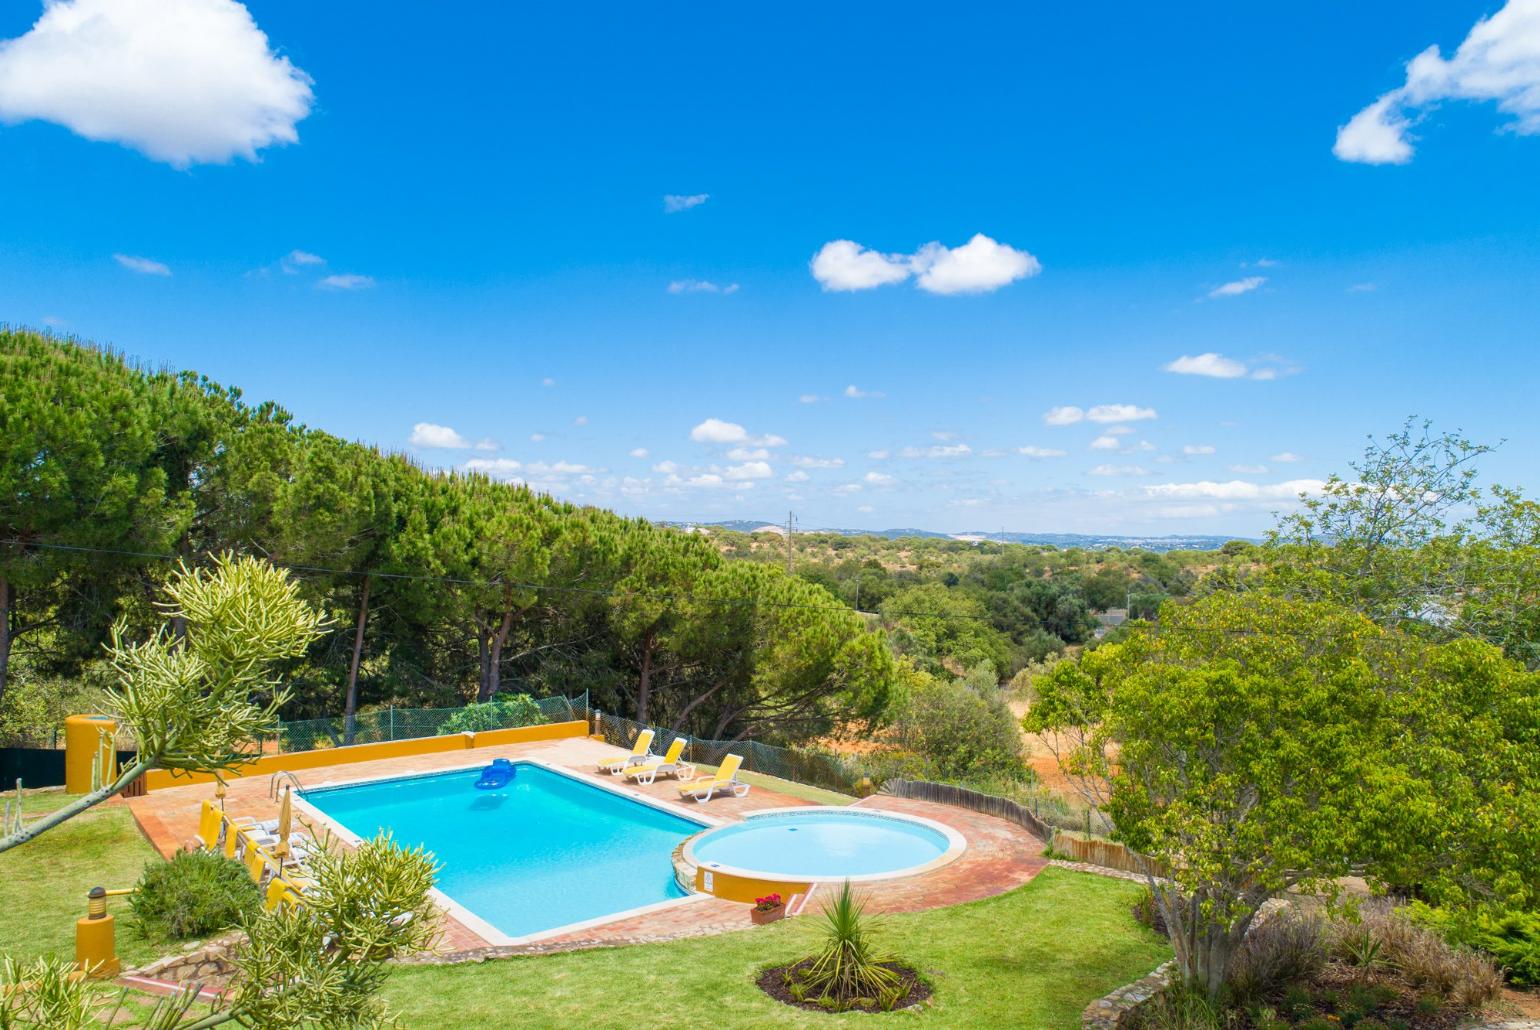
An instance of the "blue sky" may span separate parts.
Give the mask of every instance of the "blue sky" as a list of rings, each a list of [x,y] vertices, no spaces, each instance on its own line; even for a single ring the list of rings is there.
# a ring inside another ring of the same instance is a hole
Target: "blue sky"
[[[0,7],[0,214],[0,319],[81,335],[153,363],[192,368],[286,405],[305,423],[449,467],[472,465],[579,500],[664,519],[799,518],[803,525],[1121,533],[1260,532],[1279,508],[1414,413],[1504,447],[1486,463],[1491,479],[1532,487],[1540,470],[1535,394],[1540,384],[1540,1],[1352,4],[1108,6],[1090,19],[1071,6],[778,5],[772,13],[720,5],[471,6],[448,18],[417,5],[156,0],[71,0]]]

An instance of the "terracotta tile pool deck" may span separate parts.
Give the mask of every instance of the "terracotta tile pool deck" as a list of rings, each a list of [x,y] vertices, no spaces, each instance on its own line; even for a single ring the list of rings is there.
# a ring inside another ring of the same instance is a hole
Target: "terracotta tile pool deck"
[[[952,863],[923,875],[880,882],[867,892],[870,908],[883,912],[919,911],[997,895],[1025,883],[1046,866],[1042,841],[1020,826],[997,818],[934,803],[877,795],[856,802],[859,807],[920,816],[952,827],[966,838],[967,850]],[[614,921],[523,945],[494,945],[446,913],[440,956],[560,951],[712,934],[748,927],[748,905],[702,896],[657,912]],[[618,778],[594,772],[599,762],[625,754],[622,750],[588,738],[574,738],[321,767],[297,774],[306,788],[483,765],[498,757],[539,760],[591,781],[617,786]],[[211,782],[159,790],[127,801],[136,821],[153,846],[166,857],[195,841],[201,802],[215,797]],[[644,796],[691,815],[730,823],[755,810],[814,804],[755,785],[745,798],[722,797],[705,804],[679,800],[674,781],[661,780],[649,786],[624,785],[621,792]],[[231,815],[267,819],[277,817],[277,803],[270,798],[271,777],[263,775],[229,780],[224,806]]]

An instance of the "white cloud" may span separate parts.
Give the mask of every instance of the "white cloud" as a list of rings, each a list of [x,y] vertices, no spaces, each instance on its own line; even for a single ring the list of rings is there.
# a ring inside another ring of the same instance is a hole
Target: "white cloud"
[[[579,427],[589,425],[589,418],[585,415],[579,415],[573,419],[573,425]]]
[[[951,459],[967,457],[973,453],[971,448],[966,444],[956,444],[944,445],[938,444],[922,448],[910,446],[903,448],[900,452],[901,457],[907,459]]]
[[[649,455],[648,449],[644,447],[632,448],[628,453],[630,457],[638,459],[646,459]]]
[[[565,461],[557,461],[552,463],[538,462],[528,463],[524,467],[529,474],[535,476],[561,476],[585,474],[596,471],[589,466]],[[474,460],[467,464],[474,464]]]
[[[1126,404],[1095,405],[1085,415],[1091,421],[1099,423],[1116,423],[1154,419],[1158,417],[1155,409]]]
[[[326,259],[318,254],[313,254],[309,251],[291,251],[279,258],[279,271],[287,276],[297,276],[302,268],[315,268],[320,265],[325,265]],[[267,268],[262,268],[262,274],[266,274]]]
[[[911,275],[909,259],[901,255],[886,255],[866,248],[850,240],[836,240],[825,244],[809,263],[812,274],[825,291],[857,291],[902,281]]]
[[[709,198],[709,194],[702,193],[689,195],[669,194],[663,196],[663,205],[665,213],[678,213],[698,206],[705,203]]]
[[[1265,474],[1268,470],[1268,466],[1261,464],[1234,464],[1227,467],[1230,471],[1237,474],[1248,475],[1256,475]]]
[[[1285,451],[1271,456],[1269,460],[1279,463],[1295,463],[1302,460],[1300,456],[1294,453]]]
[[[809,393],[805,393],[799,396],[799,403],[806,404],[813,404],[826,399],[817,394]]]
[[[1373,164],[1403,164],[1411,160],[1413,149],[1404,137],[1410,124],[1399,103],[1399,91],[1394,91],[1379,98],[1353,116],[1347,124],[1339,127],[1333,149],[1333,154],[1343,161]]]
[[[1264,276],[1252,276],[1225,283],[1208,291],[1207,296],[1211,298],[1219,298],[1237,296],[1250,292],[1265,284],[1269,280]]]
[[[734,444],[746,442],[749,438],[746,429],[741,425],[713,418],[708,418],[691,429],[690,438],[697,442],[720,444]]]
[[[1126,465],[1118,466],[1107,464],[1101,464],[1090,469],[1088,474],[1096,476],[1113,477],[1128,477],[1149,475],[1149,471],[1138,465]]]
[[[170,269],[165,263],[144,257],[117,253],[113,255],[115,261],[124,268],[140,274],[169,277],[173,274]]]
[[[882,486],[892,485],[897,482],[896,476],[876,471],[868,471],[863,478],[865,483],[873,485]]]
[[[1495,101],[1499,110],[1514,118],[1506,127],[1519,134],[1540,134],[1540,0],[1509,0],[1496,14],[1477,22],[1449,59],[1444,59],[1437,44],[1431,45],[1407,63],[1405,83],[1374,100],[1339,129],[1332,152],[1341,160],[1374,164],[1401,164],[1409,162],[1414,152],[1407,131],[1422,115],[1444,100]]]
[[[875,508],[869,504],[858,505],[856,511],[867,514],[874,512]]]
[[[507,458],[495,459],[471,459],[465,463],[465,468],[470,471],[475,471],[498,477],[507,477],[521,470],[523,466],[519,461]]]
[[[829,458],[803,455],[792,458],[792,464],[800,467],[824,469],[841,467],[845,465],[845,459],[836,457]]]
[[[1089,445],[1092,450],[1115,450],[1119,448],[1120,442],[1116,436],[1108,435],[1102,435],[1093,440]]]
[[[958,439],[959,434],[949,431],[933,431],[930,436],[936,440],[946,442]]]
[[[1074,424],[1084,420],[1085,412],[1080,406],[1055,406],[1043,415],[1044,423],[1051,426],[1064,426]]]
[[[798,483],[807,481],[811,478],[807,472],[800,470],[796,470],[785,477],[786,481]]]
[[[544,442],[546,438],[545,434],[538,432],[530,433],[529,440],[534,443],[539,443]]]
[[[874,460],[887,460],[890,456],[890,451],[883,449],[875,449],[867,452],[867,458]]]
[[[1154,498],[1179,499],[1206,499],[1238,501],[1292,499],[1302,494],[1317,494],[1325,485],[1323,481],[1314,479],[1298,479],[1272,484],[1260,484],[1237,480],[1225,482],[1205,481],[1182,483],[1170,483],[1148,486],[1144,490],[1146,496]]]
[[[653,471],[668,475],[674,475],[679,471],[679,467],[677,463],[671,460],[665,460],[658,463],[653,466]]]
[[[739,461],[747,461],[764,460],[770,458],[770,453],[768,449],[761,447],[752,448],[739,446],[729,450],[726,455],[730,460]]]
[[[542,386],[546,388],[552,388],[556,386],[556,380],[551,377],[545,377],[542,381]]]
[[[1183,448],[1183,453],[1190,456],[1203,455],[1211,455],[1216,453],[1216,448],[1212,445],[1185,445]]]
[[[1067,456],[1067,452],[1059,449],[1046,448],[1028,445],[1017,448],[1018,453],[1027,457],[1037,459],[1055,458]]]
[[[1248,370],[1246,365],[1239,361],[1225,357],[1215,352],[1208,352],[1193,356],[1181,356],[1164,366],[1165,371],[1178,374],[1203,376],[1215,378],[1228,379],[1245,377]]]
[[[771,467],[766,461],[752,461],[728,467],[724,474],[726,479],[738,481],[770,478],[774,474]]]
[[[233,0],[53,0],[26,34],[0,44],[0,121],[43,120],[60,124],[86,139],[119,143],[177,167],[206,162],[223,163],[240,156],[253,161],[264,146],[297,142],[296,124],[311,111],[312,79],[274,52],[244,5]]]
[[[837,494],[844,494],[846,495],[860,492],[863,486],[859,483],[846,483],[835,487],[833,492]]]
[[[443,449],[469,449],[470,443],[451,427],[425,422],[415,424],[408,441],[410,445],[422,448]]]
[[[998,242],[982,234],[976,234],[966,243],[953,249],[936,242],[927,243],[910,255],[881,253],[846,239],[827,242],[809,263],[812,274],[826,291],[856,291],[897,283],[914,276],[919,289],[938,294],[985,293],[1041,272],[1041,264],[1034,255]]]
[[[983,499],[977,498],[958,498],[948,501],[948,506],[956,508],[975,508],[984,506],[987,502]]]
[[[346,291],[368,289],[375,285],[375,281],[371,276],[349,273],[329,275],[323,278],[317,284],[320,288],[328,290]]]
[[[774,433],[752,437],[742,425],[714,418],[708,418],[691,429],[690,437],[694,442],[723,445],[744,445],[761,448],[772,448],[782,446],[788,441]]]
[[[672,294],[707,293],[730,295],[736,293],[740,288],[739,283],[719,284],[711,281],[689,278],[669,282],[666,291]]]
[[[476,442],[472,447],[478,451],[494,451],[499,449],[500,445],[494,438],[486,437]]]
[[[843,394],[846,398],[855,399],[881,398],[885,396],[883,392],[864,390],[853,384],[850,384],[844,389]]]
[[[708,473],[693,476],[685,481],[689,485],[699,487],[720,487],[726,485],[722,477],[716,474]]]
[[[982,234],[976,234],[965,244],[956,248],[949,248],[934,242],[927,244],[916,253],[913,262],[917,275],[917,286],[928,292],[946,295],[992,291],[1020,279],[1040,274],[1041,264],[1033,254],[1000,243]]]

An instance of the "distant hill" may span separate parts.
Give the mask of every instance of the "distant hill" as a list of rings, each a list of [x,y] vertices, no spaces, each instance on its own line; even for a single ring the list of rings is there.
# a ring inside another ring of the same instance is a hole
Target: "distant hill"
[[[1230,540],[1249,538],[1219,535],[1128,536],[1062,533],[985,532],[981,531],[952,534],[915,528],[901,528],[878,530],[862,530],[830,527],[817,529],[803,527],[798,531],[824,533],[848,536],[871,536],[892,539],[911,537],[949,539],[973,542],[986,540],[1066,548],[1103,549],[1107,548],[1142,549],[1160,552],[1176,550],[1217,550]],[[714,522],[676,522],[664,523],[680,528],[719,528],[741,533],[772,532],[784,534],[784,525],[767,521],[730,520]]]

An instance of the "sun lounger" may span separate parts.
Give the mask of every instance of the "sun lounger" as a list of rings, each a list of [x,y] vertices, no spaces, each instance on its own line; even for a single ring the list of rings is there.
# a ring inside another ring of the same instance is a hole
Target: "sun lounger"
[[[728,754],[718,769],[709,779],[679,785],[680,798],[692,798],[699,803],[704,803],[717,794],[730,794],[736,797],[744,797],[749,793],[750,785],[737,780],[737,775],[742,759],[740,755]]]
[[[672,743],[662,758],[631,766],[623,771],[623,775],[628,779],[643,785],[650,785],[659,776],[672,776],[682,780],[692,779],[695,773],[694,766],[680,760],[686,745],[686,739],[678,736]]]
[[[658,757],[649,753],[650,746],[654,738],[654,731],[649,728],[640,732],[636,740],[631,754],[622,758],[599,763],[597,771],[617,774],[634,765],[643,764]]]

